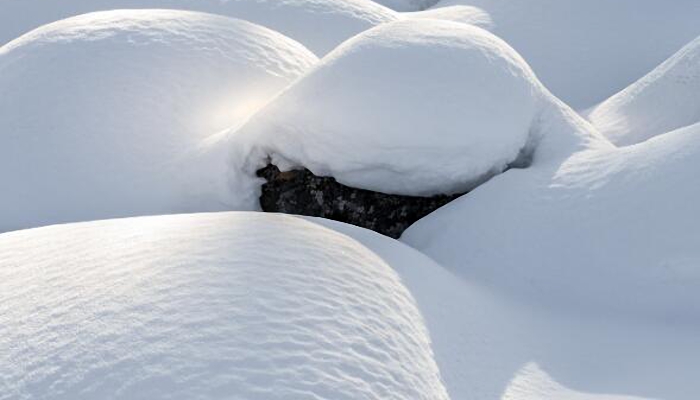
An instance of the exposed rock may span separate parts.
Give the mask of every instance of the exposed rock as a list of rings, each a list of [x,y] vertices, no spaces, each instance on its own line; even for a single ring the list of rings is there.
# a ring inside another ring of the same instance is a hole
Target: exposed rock
[[[318,177],[307,169],[282,172],[274,165],[270,164],[257,171],[257,175],[267,181],[262,187],[260,202],[262,209],[267,212],[278,212],[326,218],[351,224],[372,230],[397,239],[404,230],[416,221],[463,194],[447,195],[439,195],[431,197],[420,197],[388,194],[349,187],[339,183],[333,177]]]

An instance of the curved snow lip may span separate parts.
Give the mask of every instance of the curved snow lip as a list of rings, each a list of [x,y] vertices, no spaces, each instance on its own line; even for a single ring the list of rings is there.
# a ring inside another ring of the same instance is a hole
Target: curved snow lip
[[[591,123],[617,145],[626,146],[643,142],[651,138],[682,127],[692,125],[700,121],[700,113],[697,104],[700,99],[700,36],[688,44],[652,71],[631,85],[594,108],[587,114]]]
[[[227,209],[230,198],[237,195],[228,191],[225,180],[225,130],[243,121],[296,78],[318,62],[318,58],[301,44],[274,31],[249,22],[206,13],[172,10],[118,10],[87,14],[52,23],[29,33],[0,48],[0,157],[0,179],[5,188],[0,200],[0,231],[57,223],[127,216]]]
[[[262,213],[217,213],[134,218],[63,225],[0,234],[0,354],[0,390],[3,396],[76,399],[229,398],[232,393],[241,398],[287,399],[291,397],[341,399],[447,400],[447,395],[434,360],[428,333],[414,299],[390,264],[350,237],[300,218]]]
[[[452,22],[427,19],[408,19],[371,29],[346,42],[322,60],[319,65],[278,96],[232,136],[232,162],[231,185],[239,192],[259,194],[260,181],[253,178],[256,171],[271,162],[283,171],[306,167],[318,176],[331,176],[344,185],[385,193],[419,196],[465,192],[504,170],[511,164],[523,165],[534,150],[533,124],[551,100],[524,60],[504,42],[478,27]]]

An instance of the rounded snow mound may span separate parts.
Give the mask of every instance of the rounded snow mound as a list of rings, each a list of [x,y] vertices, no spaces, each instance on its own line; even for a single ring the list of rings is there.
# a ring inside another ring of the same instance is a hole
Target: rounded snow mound
[[[696,38],[668,60],[638,81],[593,109],[589,116],[590,121],[613,142],[619,145],[629,145],[642,142],[650,138],[700,121],[700,48],[700,38]]]
[[[628,86],[700,34],[700,3],[696,0],[540,0],[519,1],[514,0],[442,0],[435,5],[436,9],[460,5],[472,6],[484,10],[492,20],[491,31],[506,41],[526,59],[544,85],[565,102],[578,110],[588,109]],[[434,16],[452,18],[452,12]]]
[[[423,320],[412,297],[395,271],[373,252],[347,236],[296,217],[257,213],[221,213],[152,217],[73,224],[0,234],[0,338],[0,377],[0,390],[10,397],[54,398],[177,399],[261,398],[268,399],[311,398],[342,399],[446,399]]]
[[[443,20],[469,24],[474,25],[489,30],[493,28],[493,22],[490,15],[482,9],[473,6],[457,5],[452,6],[432,8],[423,11],[404,14],[408,18],[423,18]]]
[[[3,184],[3,194],[0,198],[0,231],[55,223],[123,216],[224,209],[231,195],[225,181],[225,153],[218,144],[225,135],[218,132],[240,123],[290,82],[317,62],[317,58],[300,44],[273,31],[244,21],[194,12],[142,10],[102,12],[84,15],[54,23],[34,31],[0,48],[0,180]]]
[[[343,41],[363,31],[379,24],[398,19],[397,13],[370,0],[180,0],[64,0],[48,4],[45,0],[0,1],[0,45],[30,30],[50,22],[84,13],[117,9],[174,9],[204,12],[247,20],[280,32],[302,43],[318,55],[322,55],[330,51]]]
[[[373,0],[377,3],[381,4],[394,10],[403,12],[424,10],[425,9],[436,4],[440,0]]]
[[[500,172],[516,159],[528,142],[530,125],[538,109],[541,87],[525,62],[503,41],[477,27],[446,21],[411,19],[380,26],[351,39],[324,59],[320,65],[289,88],[250,120],[233,139],[234,159],[244,164],[242,169],[250,175],[270,161],[284,170],[302,166],[321,176],[332,176],[345,185],[393,194],[426,195],[464,191],[492,175]],[[250,179],[239,179],[236,168],[233,181],[250,183]]]
[[[561,162],[542,163],[523,170],[511,170],[414,224],[402,235],[402,240],[470,279],[556,307],[575,305],[573,309],[598,315],[613,313],[615,317],[634,316],[669,322],[696,321],[700,314],[700,228],[695,217],[700,199],[700,186],[695,184],[700,163],[700,123],[627,147],[594,148],[577,152]]]

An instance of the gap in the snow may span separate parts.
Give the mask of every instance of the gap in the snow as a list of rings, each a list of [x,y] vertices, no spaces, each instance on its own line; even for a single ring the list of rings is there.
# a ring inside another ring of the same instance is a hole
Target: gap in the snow
[[[332,177],[320,177],[305,169],[282,172],[274,164],[270,164],[257,171],[257,175],[267,181],[262,187],[260,204],[263,211],[293,214],[326,218],[366,228],[396,239],[413,223],[464,194],[442,195],[427,197],[409,196],[383,193],[350,187],[339,183]]]

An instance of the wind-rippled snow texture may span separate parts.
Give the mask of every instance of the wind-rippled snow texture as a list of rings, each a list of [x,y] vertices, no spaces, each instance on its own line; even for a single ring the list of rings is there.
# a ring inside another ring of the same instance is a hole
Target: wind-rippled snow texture
[[[197,11],[243,19],[280,32],[300,42],[320,56],[330,51],[343,41],[369,28],[399,18],[397,13],[370,0],[161,0],[65,0],[48,2],[44,0],[0,0],[0,45],[22,34],[50,22],[84,13],[116,9],[171,9]]]
[[[195,12],[160,10],[127,10],[87,14],[44,26],[0,48],[0,180],[4,188],[0,201],[0,231],[58,223],[138,215],[230,209],[227,205],[236,194],[229,191],[225,179],[225,152],[219,144],[225,134],[219,133],[244,121],[270,98],[317,62],[317,58],[300,44],[276,32],[244,21]]]
[[[294,217],[269,214],[226,213],[137,218],[58,226],[0,234],[0,399],[219,399],[370,399],[433,400],[446,399],[421,315],[396,273],[378,256],[347,236]]]

